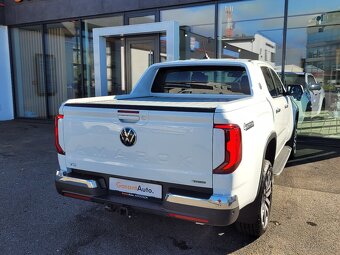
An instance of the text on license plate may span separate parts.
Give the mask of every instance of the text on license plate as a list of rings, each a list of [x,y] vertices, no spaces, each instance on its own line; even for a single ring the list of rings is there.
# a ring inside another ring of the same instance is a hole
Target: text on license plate
[[[111,177],[109,181],[109,186],[110,190],[119,191],[125,193],[134,194],[138,196],[139,195],[145,197],[163,198],[162,197],[162,187],[161,185],[148,183],[133,181]]]

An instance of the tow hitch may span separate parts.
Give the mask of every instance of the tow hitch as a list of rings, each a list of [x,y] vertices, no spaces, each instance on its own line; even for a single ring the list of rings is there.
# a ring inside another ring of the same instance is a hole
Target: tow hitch
[[[123,206],[106,205],[105,208],[106,210],[111,212],[115,212],[122,216],[127,216],[125,217],[131,218],[132,216],[132,210],[127,207]]]

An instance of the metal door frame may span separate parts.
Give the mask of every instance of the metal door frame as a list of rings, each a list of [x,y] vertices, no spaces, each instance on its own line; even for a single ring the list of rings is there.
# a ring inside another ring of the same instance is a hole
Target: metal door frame
[[[108,95],[107,84],[106,55],[106,37],[118,36],[122,37],[130,35],[144,35],[162,33],[166,32],[166,45],[167,61],[173,61],[179,59],[179,24],[174,21],[167,21],[163,22],[159,22],[143,24],[132,25],[113,27],[97,28],[93,29],[93,36],[94,58],[95,80],[95,96],[104,96]]]

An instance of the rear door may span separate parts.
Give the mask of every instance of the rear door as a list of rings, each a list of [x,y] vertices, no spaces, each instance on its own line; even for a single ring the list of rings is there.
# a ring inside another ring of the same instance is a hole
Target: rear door
[[[122,178],[126,177],[204,187],[212,187],[212,138],[214,109],[198,109],[185,111],[173,109],[160,110],[156,107],[150,110],[132,109],[118,109],[78,107],[64,106],[64,136],[66,155],[66,162],[68,167],[95,172],[103,173]]]
[[[278,89],[274,81],[274,77],[270,68],[263,66],[261,69],[263,73],[267,87],[271,97],[270,99],[274,116],[274,123],[277,136],[277,148],[278,148],[277,152],[279,153],[281,149],[282,149],[286,142],[287,132],[286,128],[288,123],[287,124],[288,118],[287,120],[288,99],[283,96],[283,87],[282,91],[278,91]]]
[[[275,88],[276,88],[277,94],[280,99],[283,103],[283,107],[280,112],[284,125],[285,140],[283,143],[284,146],[290,135],[292,134],[289,132],[293,130],[286,127],[290,127],[289,123],[290,124],[292,120],[291,108],[289,106],[290,102],[287,96],[285,96],[284,91],[284,86],[281,81],[276,72],[272,69],[270,69],[272,76]]]

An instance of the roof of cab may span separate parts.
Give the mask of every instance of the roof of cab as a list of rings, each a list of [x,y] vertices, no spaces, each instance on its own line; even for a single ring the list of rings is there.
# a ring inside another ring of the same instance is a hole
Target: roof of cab
[[[158,63],[157,63],[152,66],[159,67],[169,66],[173,66],[184,65],[182,66],[189,65],[212,65],[217,64],[215,65],[220,65],[227,64],[225,65],[232,64],[242,64],[255,63],[259,63],[267,65],[267,63],[261,61],[246,59],[197,59],[193,60],[179,60],[166,62]]]

